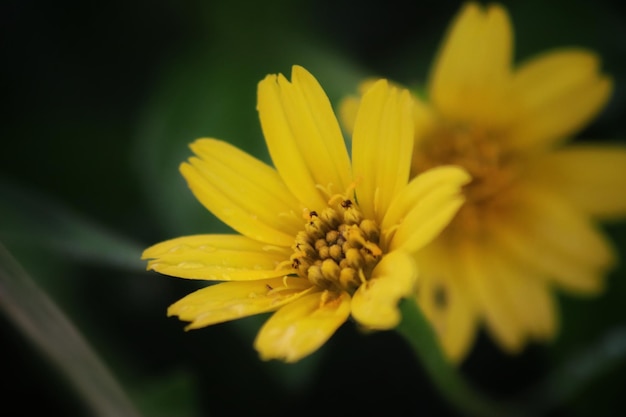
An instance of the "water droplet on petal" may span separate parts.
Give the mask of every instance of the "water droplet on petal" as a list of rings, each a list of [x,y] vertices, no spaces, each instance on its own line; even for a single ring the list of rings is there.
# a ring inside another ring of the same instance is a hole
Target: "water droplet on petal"
[[[199,262],[185,261],[187,262],[182,262],[177,265],[177,267],[184,269],[196,269],[203,268],[205,265],[203,263]]]
[[[188,249],[188,245],[182,244],[178,245],[177,245],[169,249],[168,253],[174,253],[182,251]]]

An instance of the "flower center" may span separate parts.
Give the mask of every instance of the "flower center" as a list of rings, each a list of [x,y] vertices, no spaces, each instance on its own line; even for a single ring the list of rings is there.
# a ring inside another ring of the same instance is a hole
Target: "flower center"
[[[480,227],[482,217],[492,208],[498,206],[503,200],[497,197],[502,196],[502,191],[509,187],[516,177],[517,162],[513,154],[502,147],[497,135],[479,128],[463,125],[440,124],[431,135],[416,143],[413,160],[412,175],[416,175],[432,167],[450,164],[462,166],[472,176],[472,181],[464,187],[466,201],[452,223],[450,228],[462,227],[464,233]]]
[[[294,252],[291,257],[292,267],[297,270],[299,275],[314,284],[324,289],[340,290],[347,291],[352,294],[361,284],[368,280],[374,267],[380,260],[383,251],[379,248],[380,229],[374,220],[365,219],[355,202],[342,196],[336,196],[329,201],[329,206],[320,213],[306,210],[304,216],[307,221],[303,230],[297,234],[293,248]]]

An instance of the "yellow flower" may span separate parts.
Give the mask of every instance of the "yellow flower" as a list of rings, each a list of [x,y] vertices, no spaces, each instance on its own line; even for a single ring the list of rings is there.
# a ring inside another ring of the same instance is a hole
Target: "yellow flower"
[[[611,79],[599,73],[599,59],[593,52],[575,48],[561,49],[540,55],[512,68],[512,29],[506,10],[497,4],[484,8],[469,2],[462,9],[452,24],[432,68],[426,91],[427,98],[416,102],[415,146],[412,167],[413,175],[443,164],[456,164],[465,168],[472,177],[472,182],[464,188],[466,203],[440,236],[417,254],[420,276],[417,298],[421,307],[434,326],[449,358],[459,362],[468,354],[480,324],[485,324],[489,332],[502,348],[511,353],[519,352],[530,340],[545,341],[555,336],[558,324],[553,288],[580,294],[596,294],[603,289],[605,272],[614,264],[614,252],[594,221],[626,215],[626,148],[613,145],[565,145],[565,141],[583,128],[606,104],[612,89]],[[342,103],[341,111],[349,127],[358,101],[356,97]]]
[[[461,187],[469,181],[468,173],[457,167],[438,167],[409,181],[413,136],[412,100],[409,93],[390,86],[382,79],[365,93],[356,116],[351,161],[328,98],[313,76],[301,67],[293,66],[291,83],[283,75],[269,75],[258,85],[258,109],[263,132],[275,169],[225,142],[214,139],[199,139],[190,146],[195,154],[180,169],[196,198],[210,211],[240,234],[186,236],[157,244],[144,251],[143,259],[148,259],[148,269],[176,277],[224,282],[202,288],[171,305],[167,313],[189,322],[188,330],[260,313],[276,311],[262,327],[254,345],[263,359],[279,359],[294,362],[318,349],[350,315],[363,327],[382,330],[395,327],[400,319],[397,303],[401,298],[413,295],[417,272],[413,254],[430,241],[446,226],[463,202]]]

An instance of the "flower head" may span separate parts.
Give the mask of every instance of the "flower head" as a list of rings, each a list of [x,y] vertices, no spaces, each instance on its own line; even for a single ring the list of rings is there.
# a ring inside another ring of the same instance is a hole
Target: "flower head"
[[[414,292],[417,273],[414,254],[437,235],[448,223],[463,203],[461,188],[470,178],[464,170],[450,166],[435,168],[409,181],[413,138],[412,100],[408,92],[391,86],[384,80],[377,81],[364,95],[355,121],[351,160],[329,101],[314,77],[301,67],[293,66],[291,82],[281,75],[269,75],[258,85],[258,109],[262,128],[274,167],[269,166],[225,142],[214,139],[199,139],[190,146],[195,155],[181,165],[181,172],[195,196],[205,207],[240,234],[186,236],[159,243],[145,250],[143,258],[148,260],[148,269],[176,277],[223,282],[205,287],[169,306],[168,314],[190,322],[187,328],[197,328],[260,313],[275,312],[262,327],[254,345],[263,359],[278,358],[292,363],[315,351],[351,316],[362,326],[372,329],[391,329],[401,320],[396,303]]]
[[[592,221],[626,215],[626,151],[624,147],[592,145],[565,145],[566,141],[592,120],[606,104],[612,89],[612,80],[599,72],[599,59],[593,52],[577,48],[559,49],[530,59],[513,68],[512,29],[507,12],[501,5],[483,7],[468,2],[453,21],[432,68],[426,91],[427,98],[416,100],[415,144],[412,163],[412,176],[437,166],[454,164],[464,167],[473,179],[464,189],[466,202],[443,233],[415,256],[421,268],[417,299],[440,336],[444,349],[453,361],[464,359],[471,347],[479,324],[484,323],[495,340],[508,352],[518,352],[531,340],[546,340],[554,336],[558,327],[552,289],[558,288],[581,294],[595,294],[602,290],[605,272],[614,264],[613,250]],[[350,98],[341,107],[349,124],[359,99]]]

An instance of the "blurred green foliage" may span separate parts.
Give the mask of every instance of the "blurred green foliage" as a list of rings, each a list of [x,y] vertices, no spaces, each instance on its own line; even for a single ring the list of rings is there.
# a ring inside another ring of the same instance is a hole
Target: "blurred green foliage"
[[[289,73],[292,64],[302,64],[318,78],[334,103],[344,94],[352,92],[362,76],[381,75],[413,86],[422,83],[444,30],[461,3],[454,1],[311,0],[254,2],[183,0],[85,2],[74,1],[10,0],[0,5],[3,90],[6,104],[1,125],[0,180],[0,239],[39,285],[77,327],[145,416],[380,414],[456,415],[401,337],[393,332],[363,335],[349,322],[316,354],[295,365],[259,362],[251,344],[263,316],[186,333],[181,322],[164,317],[167,306],[192,289],[193,283],[144,272],[138,258],[143,247],[178,235],[228,230],[195,201],[178,172],[178,164],[189,156],[188,142],[207,135],[224,139],[262,158],[268,160],[256,112],[256,84],[268,73]],[[605,294],[592,300],[560,296],[562,330],[554,344],[531,346],[517,357],[506,357],[483,334],[461,372],[481,389],[500,399],[523,392],[561,368],[570,371],[554,378],[574,384],[556,393],[564,399],[548,415],[613,415],[626,408],[623,392],[626,380],[624,328],[626,324],[626,269],[623,265],[611,273]],[[605,70],[614,76],[616,91],[607,109],[579,138],[626,141],[626,15],[619,1],[504,1],[512,16],[516,37],[516,56],[519,60],[552,47],[576,45],[592,48],[602,56]],[[61,371],[50,364],[8,315],[0,320],[6,379],[0,411],[5,415],[32,415],[38,413],[85,414],[84,404]],[[626,222],[605,226],[624,260],[626,253]]]

